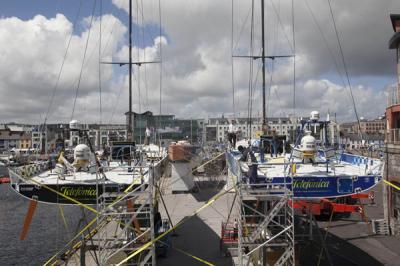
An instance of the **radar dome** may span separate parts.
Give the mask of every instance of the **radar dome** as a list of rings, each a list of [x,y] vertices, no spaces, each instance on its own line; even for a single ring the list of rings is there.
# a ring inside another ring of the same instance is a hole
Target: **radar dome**
[[[84,144],[78,144],[74,149],[74,159],[75,161],[80,160],[88,161],[90,158],[90,150],[88,146]]]
[[[310,131],[306,131],[305,134],[306,134],[301,140],[301,151],[306,152],[315,152],[316,150],[316,139],[312,136]]]

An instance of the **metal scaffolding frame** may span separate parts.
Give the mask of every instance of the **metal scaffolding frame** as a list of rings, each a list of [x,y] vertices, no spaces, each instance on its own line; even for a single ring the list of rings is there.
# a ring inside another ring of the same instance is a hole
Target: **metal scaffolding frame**
[[[238,261],[239,265],[266,265],[266,263],[277,265],[295,265],[294,211],[291,204],[293,198],[293,193],[292,178],[287,179],[289,183],[276,184],[272,185],[249,184],[244,182],[242,171],[237,171],[238,175],[237,190],[238,196],[236,200],[238,233]],[[238,161],[236,166],[239,167]]]
[[[98,223],[105,221],[109,221],[107,225],[99,232],[97,240],[99,244],[98,252],[99,254],[100,265],[108,265],[117,263],[128,255],[139,249],[144,243],[154,240],[155,236],[154,221],[154,205],[155,185],[154,166],[149,166],[149,178],[148,183],[144,182],[134,187],[132,191],[128,192],[122,192],[104,193],[99,197],[98,202],[99,213],[98,218]],[[156,260],[155,245],[151,245],[139,255],[130,260],[126,265],[156,265]]]

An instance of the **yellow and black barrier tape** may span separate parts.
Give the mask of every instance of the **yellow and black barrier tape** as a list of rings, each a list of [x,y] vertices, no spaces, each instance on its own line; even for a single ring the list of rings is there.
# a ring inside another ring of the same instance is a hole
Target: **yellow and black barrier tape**
[[[148,242],[132,253],[126,258],[117,264],[115,265],[119,266],[123,264],[145,250],[156,242],[158,241],[165,236],[170,233],[184,223],[196,215],[204,209],[210,206],[211,205],[221,197],[235,188],[233,187],[223,192],[216,195],[209,200],[202,206],[194,212],[191,216],[187,216],[178,222],[175,226],[170,228],[170,229],[156,237],[154,240]]]

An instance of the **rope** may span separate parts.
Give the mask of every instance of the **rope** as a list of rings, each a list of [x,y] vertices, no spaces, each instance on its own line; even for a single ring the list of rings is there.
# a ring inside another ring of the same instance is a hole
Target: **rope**
[[[82,62],[79,76],[78,83],[76,88],[75,95],[72,112],[70,121],[71,120],[72,120],[74,116],[76,101],[78,97],[79,89],[82,75],[84,67],[85,60],[87,52],[88,45],[90,37],[91,30],[96,6],[97,0],[94,0],[91,18],[88,31],[88,35],[85,46]]]

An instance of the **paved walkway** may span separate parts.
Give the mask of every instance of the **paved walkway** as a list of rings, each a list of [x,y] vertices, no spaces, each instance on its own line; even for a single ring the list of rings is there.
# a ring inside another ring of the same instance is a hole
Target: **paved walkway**
[[[172,236],[171,239],[173,247],[183,250],[206,261],[215,265],[232,265],[232,259],[223,256],[219,249],[219,240],[221,228],[221,222],[226,220],[234,195],[234,193],[227,193],[212,205],[201,212],[180,226],[176,231],[177,236]],[[208,199],[220,192],[224,191],[222,187],[217,185],[217,183],[204,183],[200,185],[200,191],[195,193],[179,194],[172,194],[169,185],[170,179],[166,179],[166,186],[164,198],[165,202],[174,225],[186,216],[192,215],[194,211],[203,206]],[[158,258],[157,265],[165,266],[170,265],[204,265],[204,264],[184,254],[176,249],[170,249],[169,255],[165,258]],[[167,217],[161,202],[159,208],[163,218]]]

